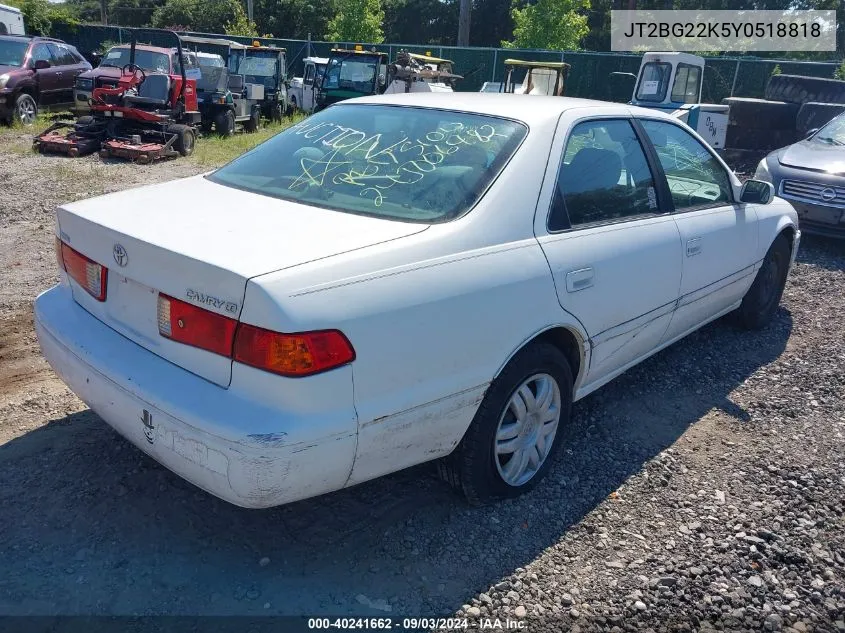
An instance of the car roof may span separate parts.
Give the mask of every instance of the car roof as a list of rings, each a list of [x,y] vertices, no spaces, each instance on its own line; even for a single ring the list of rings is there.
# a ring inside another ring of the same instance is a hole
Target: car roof
[[[55,38],[36,36],[12,34],[4,34],[0,35],[0,39],[20,41],[22,42],[39,41],[58,43],[70,46],[65,42]]]
[[[565,111],[578,108],[602,108],[601,114],[618,114],[622,116],[633,114],[657,118],[674,119],[669,114],[656,110],[619,103],[569,97],[466,92],[432,92],[430,93],[402,93],[354,98],[337,104],[338,107],[345,104],[364,103],[411,106],[439,109],[447,109],[520,120],[529,124],[559,117]]]

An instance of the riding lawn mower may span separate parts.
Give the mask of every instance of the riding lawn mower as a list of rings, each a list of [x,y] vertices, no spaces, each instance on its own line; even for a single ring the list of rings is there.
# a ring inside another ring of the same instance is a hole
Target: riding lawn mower
[[[174,39],[179,61],[177,74],[146,71],[134,63],[138,30],[132,30],[129,64],[123,66],[116,87],[94,87],[91,98],[91,113],[77,119],[74,123],[56,122],[33,140],[33,149],[43,153],[62,153],[74,157],[98,151],[103,158],[116,157],[126,158],[144,164],[158,159],[190,155],[193,151],[201,116],[198,110],[196,80],[186,77],[184,59],[180,38],[172,31],[145,28],[143,31],[164,34]]]

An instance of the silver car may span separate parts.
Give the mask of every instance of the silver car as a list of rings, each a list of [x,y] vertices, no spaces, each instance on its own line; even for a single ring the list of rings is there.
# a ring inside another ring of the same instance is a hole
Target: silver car
[[[841,238],[845,238],[845,112],[830,121],[822,128],[810,131],[805,139],[794,144],[774,151],[761,160],[753,178],[773,183],[778,196],[788,200],[797,211],[802,232]]]

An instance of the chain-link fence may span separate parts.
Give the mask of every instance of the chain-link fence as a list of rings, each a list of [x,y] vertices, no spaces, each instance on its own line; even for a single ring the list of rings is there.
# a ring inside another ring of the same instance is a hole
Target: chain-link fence
[[[465,77],[457,85],[458,91],[478,91],[485,81],[503,81],[505,73],[504,60],[514,58],[531,61],[564,61],[572,66],[566,84],[566,96],[599,99],[610,99],[610,72],[637,73],[640,63],[640,55],[625,53],[552,51],[470,47],[430,46],[407,44],[362,44],[367,48],[374,47],[389,54],[391,61],[401,49],[453,60],[455,72]],[[706,59],[702,100],[717,104],[724,96],[762,97],[767,81],[777,65],[782,73],[832,78],[837,63],[780,61],[768,59],[709,57]],[[130,40],[129,30],[119,27],[95,25],[68,26],[67,32],[58,32],[53,35],[75,45],[86,58],[101,48],[104,42],[126,42]],[[357,42],[334,43],[274,38],[258,38],[261,44],[286,48],[288,72],[299,77],[303,71],[303,58],[307,56],[327,57],[333,46],[352,48]],[[181,33],[187,35],[222,38],[249,43],[255,38],[214,34]],[[168,46],[172,45],[152,32],[141,34],[149,44]]]

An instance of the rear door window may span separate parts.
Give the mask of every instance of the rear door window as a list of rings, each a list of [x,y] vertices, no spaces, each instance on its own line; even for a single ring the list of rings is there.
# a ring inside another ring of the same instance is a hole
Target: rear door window
[[[598,119],[577,123],[570,133],[559,170],[557,184],[548,225],[550,232],[588,225],[619,221],[631,217],[659,213],[656,185],[643,149],[630,122],[625,119]]]

